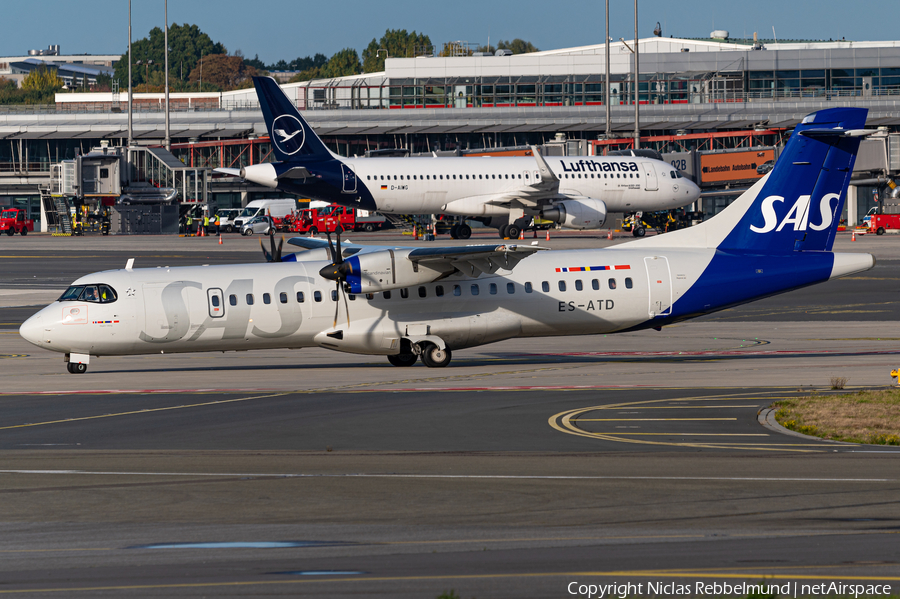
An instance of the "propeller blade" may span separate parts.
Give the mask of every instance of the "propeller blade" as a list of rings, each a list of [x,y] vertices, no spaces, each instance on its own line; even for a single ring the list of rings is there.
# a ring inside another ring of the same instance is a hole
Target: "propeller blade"
[[[336,289],[335,294],[336,292],[335,303],[335,313],[334,317],[333,328],[336,328],[338,318],[340,301],[340,290],[341,284],[339,279],[336,284]]]
[[[346,291],[341,284],[342,295],[343,293],[347,319],[347,328],[349,329],[350,325],[349,302]]]
[[[272,256],[265,248],[262,241],[262,238],[260,238],[260,246],[262,250],[267,262],[271,262],[273,261],[273,257]]]
[[[276,252],[276,248],[273,235],[269,235],[270,244],[271,252],[271,260],[269,261],[275,262],[279,262],[280,258],[279,253]]]
[[[343,262],[343,258],[341,246],[341,233],[343,230],[340,226],[335,229],[336,238],[337,252],[337,258],[333,261],[339,265]]]
[[[331,235],[326,229],[326,235],[328,242],[331,258],[333,262],[337,263],[337,260],[335,252],[335,248],[332,242]]]
[[[282,252],[284,241],[284,236],[282,236],[277,247],[277,250],[274,255],[274,259],[277,263],[282,261]]]

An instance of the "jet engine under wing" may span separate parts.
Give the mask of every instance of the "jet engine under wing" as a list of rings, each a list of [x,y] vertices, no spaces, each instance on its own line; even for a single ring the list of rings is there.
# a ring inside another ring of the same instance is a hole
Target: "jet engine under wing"
[[[511,270],[524,258],[538,251],[549,249],[535,246],[501,245],[480,245],[474,246],[414,249],[406,258],[415,264],[420,264],[439,271],[447,271],[450,267],[468,276],[477,277],[483,274],[492,274],[501,269]]]

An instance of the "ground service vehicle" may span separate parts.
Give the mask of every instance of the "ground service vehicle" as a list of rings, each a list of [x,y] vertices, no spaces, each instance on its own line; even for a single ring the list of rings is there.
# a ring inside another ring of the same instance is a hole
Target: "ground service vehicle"
[[[382,228],[386,222],[386,218],[379,214],[337,205],[330,205],[322,208],[302,210],[298,212],[287,226],[287,230],[294,232],[316,234],[320,232],[333,232],[340,226],[344,231],[362,231],[371,232]]]
[[[0,233],[6,232],[7,235],[11,236],[17,233],[25,236],[30,231],[34,231],[34,223],[32,219],[26,219],[26,215],[24,210],[19,208],[7,208],[0,211]]]
[[[252,235],[255,233],[273,235],[277,227],[274,223],[274,219],[266,215],[259,215],[244,224],[241,228],[241,234],[245,236]]]
[[[234,219],[233,228],[239,230],[245,224],[257,216],[266,215],[271,216],[277,227],[284,218],[296,210],[297,206],[296,200],[292,199],[262,199],[249,202],[239,215]]]
[[[241,213],[241,209],[235,209],[220,209],[215,213],[219,218],[219,232],[232,232],[235,227],[234,222],[237,217]]]

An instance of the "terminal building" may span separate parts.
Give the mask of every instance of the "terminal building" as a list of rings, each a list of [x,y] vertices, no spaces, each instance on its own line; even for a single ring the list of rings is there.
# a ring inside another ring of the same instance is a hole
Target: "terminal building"
[[[401,149],[411,153],[470,153],[539,144],[551,153],[596,154],[633,147],[635,101],[639,102],[640,147],[657,149],[709,191],[702,210],[712,214],[728,203],[733,195],[714,193],[745,185],[747,179],[704,176],[703,157],[712,154],[735,154],[738,160],[776,148],[806,114],[827,107],[858,106],[870,109],[867,126],[883,132],[864,142],[847,205],[847,223],[854,224],[871,208],[888,177],[900,176],[900,41],[803,41],[732,39],[722,30],[707,39],[650,37],[638,41],[640,77],[634,81],[634,41],[610,43],[610,88],[606,91],[606,46],[596,45],[507,56],[452,56],[388,57],[384,72],[282,85],[326,144],[342,155],[363,155],[374,150]],[[126,93],[60,93],[54,107],[0,109],[0,204],[18,203],[39,207],[37,188],[48,180],[51,164],[88,152],[103,140],[114,146],[124,145],[127,137]],[[211,94],[172,94],[170,98],[172,153],[189,168],[237,167],[272,159],[266,131],[253,89]],[[165,135],[162,93],[134,95],[134,140],[142,146],[160,146]],[[210,179],[208,194],[194,194],[220,206],[232,207],[272,193],[235,181]]]

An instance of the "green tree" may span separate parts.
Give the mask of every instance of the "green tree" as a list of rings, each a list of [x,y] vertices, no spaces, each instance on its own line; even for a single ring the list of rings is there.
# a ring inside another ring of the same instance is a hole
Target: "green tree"
[[[346,48],[334,54],[324,65],[317,67],[314,66],[302,71],[291,79],[290,82],[298,82],[316,79],[341,77],[351,75],[359,74],[362,72],[359,57],[355,49],[350,48]]]
[[[198,82],[202,74],[204,88],[207,83],[222,90],[229,90],[236,89],[258,73],[254,67],[246,66],[243,58],[238,56],[230,56],[222,54],[214,54],[212,55],[204,56],[190,75],[190,82]]]
[[[531,43],[518,38],[511,41],[499,41],[497,45],[497,49],[509,49],[515,54],[521,54],[534,52],[538,52],[540,50]]]
[[[170,79],[186,82],[202,56],[217,54],[227,54],[227,50],[223,44],[214,41],[196,25],[178,25],[173,23],[169,29],[169,65]],[[147,37],[132,43],[132,81],[134,85],[148,83],[154,73],[164,71],[164,31],[158,27],[154,27]],[[114,78],[119,81],[121,89],[127,89],[128,81],[128,50],[117,63]],[[142,61],[142,65],[135,65],[138,60]]]
[[[428,35],[415,33],[416,31],[408,32],[404,29],[400,30],[394,30],[388,29],[380,40],[373,39],[362,53],[362,73],[376,72],[384,70],[384,61],[386,57],[413,57],[431,50],[432,44]]]
[[[22,90],[43,92],[51,90],[55,92],[63,88],[64,82],[58,75],[56,69],[50,69],[45,66],[42,66],[32,71],[25,76],[22,82]]]

